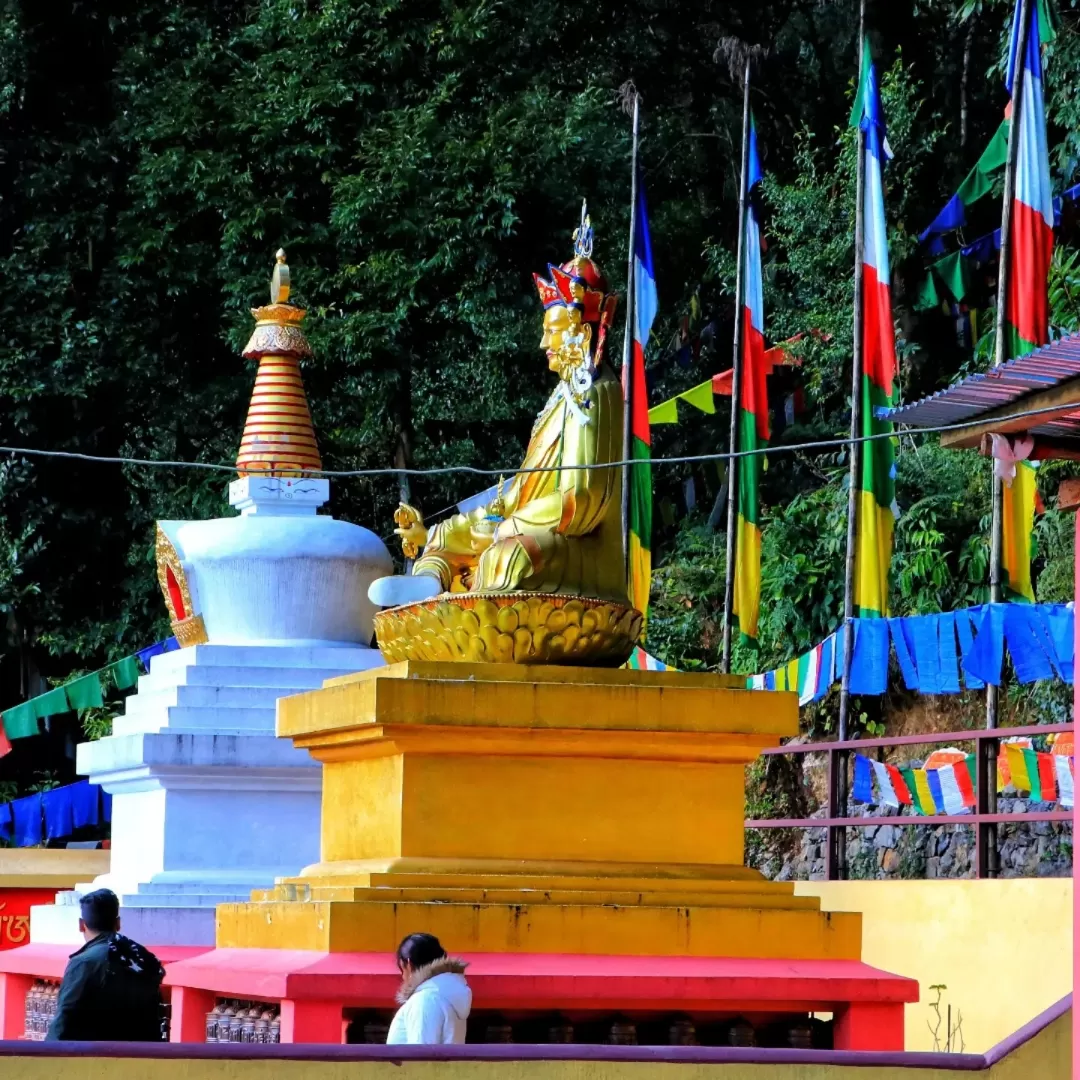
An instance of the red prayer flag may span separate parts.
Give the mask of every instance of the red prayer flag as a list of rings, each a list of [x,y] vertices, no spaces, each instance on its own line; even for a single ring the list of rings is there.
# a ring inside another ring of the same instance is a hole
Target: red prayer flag
[[[896,766],[890,764],[886,764],[886,768],[898,801],[902,805],[913,805],[912,797],[904,780],[899,770]]]
[[[965,807],[971,808],[976,805],[976,798],[966,761],[954,762],[952,767],[961,796]]]
[[[1040,787],[1043,801],[1050,802],[1057,800],[1056,774],[1052,754],[1038,753],[1037,758]]]
[[[6,756],[12,749],[12,745],[5,732],[2,715],[0,715],[0,757]]]

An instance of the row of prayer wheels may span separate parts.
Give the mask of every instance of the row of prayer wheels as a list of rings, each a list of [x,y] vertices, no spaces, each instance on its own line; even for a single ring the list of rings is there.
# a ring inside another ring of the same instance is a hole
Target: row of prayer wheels
[[[654,1045],[692,1046],[781,1047],[800,1049],[832,1049],[832,1024],[803,1015],[773,1018],[756,1026],[744,1018],[697,1022],[681,1014],[640,1019],[619,1016],[571,1019],[560,1015],[537,1016],[511,1019],[500,1014],[479,1012],[470,1016],[467,1027],[467,1043]],[[347,1028],[347,1042],[376,1044],[385,1042],[392,1013],[363,1012],[355,1015]]]
[[[225,1043],[269,1044],[280,1044],[280,1011],[278,1006],[265,1002],[228,999],[218,999],[214,1007],[206,1016],[205,1042],[218,1044]]]

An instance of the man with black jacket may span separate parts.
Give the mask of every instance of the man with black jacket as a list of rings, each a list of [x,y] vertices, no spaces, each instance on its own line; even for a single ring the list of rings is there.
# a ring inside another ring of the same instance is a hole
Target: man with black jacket
[[[119,904],[117,896],[108,889],[100,889],[83,896],[80,901],[81,917],[79,927],[87,943],[71,956],[62,981],[56,1013],[46,1036],[47,1041],[162,1041],[160,986],[165,973],[156,957],[140,945],[120,934]]]

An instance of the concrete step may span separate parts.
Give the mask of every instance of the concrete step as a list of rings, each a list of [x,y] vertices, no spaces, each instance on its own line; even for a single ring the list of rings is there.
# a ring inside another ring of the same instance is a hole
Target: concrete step
[[[217,665],[197,666],[191,665],[181,669],[141,676],[138,687],[139,694],[157,692],[178,686],[269,687],[297,691],[322,688],[324,680],[354,673],[358,669],[351,667],[258,667],[231,665]]]
[[[199,894],[234,897],[239,894],[246,900],[250,898],[252,886],[241,881],[211,882],[200,881],[196,882],[152,882],[139,884],[135,896],[142,898],[167,896],[172,897],[180,897]],[[269,880],[273,875],[268,875],[265,880]]]
[[[191,666],[290,668],[327,668],[357,671],[384,664],[380,655],[376,650],[352,646],[339,648],[278,645],[221,645],[203,644],[158,655],[151,659],[150,675],[179,670]]]
[[[257,734],[274,735],[275,710],[271,708],[201,708],[171,707],[155,712],[138,712],[134,714],[115,717],[113,723],[113,735],[121,735],[166,730],[173,732],[211,732],[215,734]]]
[[[213,908],[222,903],[244,903],[250,901],[250,890],[231,893],[179,893],[155,895],[135,894],[126,894],[121,897],[121,905],[125,912],[135,908]]]
[[[141,714],[171,707],[210,708],[263,708],[273,711],[279,697],[283,696],[280,687],[181,685],[145,693],[141,691],[125,700],[125,715]]]

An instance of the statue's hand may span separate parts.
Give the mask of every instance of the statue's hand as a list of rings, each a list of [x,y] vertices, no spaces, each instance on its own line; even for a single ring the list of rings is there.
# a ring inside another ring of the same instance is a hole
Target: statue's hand
[[[407,504],[401,503],[394,514],[394,520],[396,525],[395,534],[400,537],[404,556],[408,559],[415,559],[427,541],[427,530],[418,511]]]

